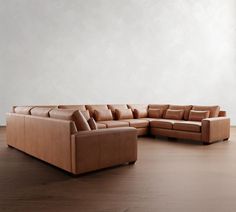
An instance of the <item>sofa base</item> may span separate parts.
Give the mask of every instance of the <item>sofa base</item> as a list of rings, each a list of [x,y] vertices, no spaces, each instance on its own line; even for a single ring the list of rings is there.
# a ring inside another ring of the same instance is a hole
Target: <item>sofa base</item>
[[[151,128],[151,134],[155,135],[159,135],[164,136],[171,138],[190,139],[192,140],[201,141],[201,133],[198,133],[186,131],[182,131],[166,129],[158,128]]]
[[[137,132],[137,135],[140,136],[148,135],[149,133],[149,128],[145,127],[146,128],[136,128]]]

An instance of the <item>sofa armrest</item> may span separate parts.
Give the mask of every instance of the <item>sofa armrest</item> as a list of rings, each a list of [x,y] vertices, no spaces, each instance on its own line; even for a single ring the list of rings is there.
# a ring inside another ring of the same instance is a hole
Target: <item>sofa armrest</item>
[[[137,159],[137,132],[135,128],[129,127],[121,127],[123,128],[103,129],[95,130],[78,132],[77,134],[72,136],[71,142],[72,154],[72,170],[74,174],[79,174],[100,169],[109,167],[130,162],[135,162]]]
[[[230,118],[226,117],[217,117],[215,118],[211,118],[203,119],[202,122],[202,141],[205,143],[211,143],[217,141],[223,140],[227,140],[230,136]]]

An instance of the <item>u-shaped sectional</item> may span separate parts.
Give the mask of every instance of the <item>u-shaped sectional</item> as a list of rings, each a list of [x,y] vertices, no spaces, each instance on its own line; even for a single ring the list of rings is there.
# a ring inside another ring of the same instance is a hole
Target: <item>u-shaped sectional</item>
[[[79,174],[126,163],[133,164],[137,159],[137,136],[148,135],[163,136],[201,141],[205,144],[209,144],[217,141],[228,140],[230,135],[230,120],[226,115],[226,111],[221,111],[219,106],[172,105],[162,104],[107,104],[102,105],[68,105],[46,106],[14,106],[12,112],[7,114],[7,142],[8,146],[13,147],[42,160],[69,172],[73,174]],[[91,120],[94,125],[89,125]]]

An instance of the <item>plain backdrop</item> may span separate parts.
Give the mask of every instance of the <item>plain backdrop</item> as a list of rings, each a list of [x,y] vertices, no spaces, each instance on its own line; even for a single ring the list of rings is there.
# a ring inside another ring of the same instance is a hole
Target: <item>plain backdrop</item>
[[[210,105],[220,105],[222,109],[227,110],[233,125],[236,125],[236,0],[68,0],[49,0],[45,1],[31,0],[0,0],[0,125],[5,125],[5,113],[11,110],[11,105],[58,104],[72,104],[131,103],[164,103]]]

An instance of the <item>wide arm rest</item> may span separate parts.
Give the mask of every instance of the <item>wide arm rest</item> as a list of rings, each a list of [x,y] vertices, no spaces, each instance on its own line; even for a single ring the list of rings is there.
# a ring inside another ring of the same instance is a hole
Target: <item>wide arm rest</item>
[[[226,117],[217,117],[215,118],[211,118],[203,119],[202,122],[202,141],[206,143],[211,143],[216,141],[225,140],[229,138],[230,136],[230,118]]]
[[[135,162],[137,159],[137,129],[130,127],[121,127],[123,128],[105,129],[78,132],[77,134],[72,136],[71,142],[72,154],[72,169],[74,174],[78,174],[96,170],[117,165],[130,162]]]

